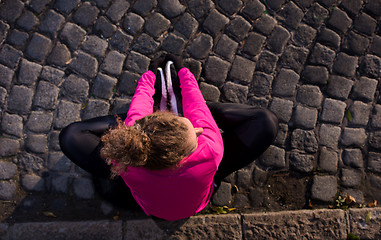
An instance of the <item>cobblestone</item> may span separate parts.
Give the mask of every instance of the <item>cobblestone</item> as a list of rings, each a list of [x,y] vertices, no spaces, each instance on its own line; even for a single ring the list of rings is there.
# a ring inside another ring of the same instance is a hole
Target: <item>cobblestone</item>
[[[106,56],[104,60],[102,66],[101,64],[101,69],[112,75],[118,75],[121,73],[123,65],[123,63],[125,59],[125,55],[121,54],[116,51],[110,51]]]
[[[0,63],[1,63],[7,66],[12,69],[16,68],[19,62],[22,55],[22,54],[23,53],[18,50],[7,44],[4,44],[0,51]]]
[[[199,24],[198,23],[196,19],[192,17],[193,16],[188,13],[187,12],[183,14],[179,20],[174,26],[175,29],[189,39],[190,38],[194,35],[197,30]]]
[[[133,39],[133,37],[129,35],[118,29],[114,35],[113,36],[110,42],[109,42],[112,47],[118,51],[122,53],[125,53],[129,47]]]
[[[270,105],[270,110],[275,113],[278,118],[281,122],[285,122],[287,123],[291,118],[292,113],[293,103],[292,101],[279,98],[274,97]]]
[[[108,45],[106,41],[94,35],[89,35],[91,36],[88,36],[82,46],[82,49],[90,54],[95,56],[100,57],[104,56]]]
[[[10,114],[6,112],[3,115],[3,117],[1,123],[1,127],[4,132],[5,133],[18,137],[22,137],[23,129],[23,121],[22,117],[16,114]]]
[[[38,18],[30,11],[26,10],[17,21],[17,25],[24,29],[24,30],[29,31],[33,29],[33,27],[37,25],[38,23]]]
[[[30,191],[36,191],[41,192],[45,190],[45,183],[44,179],[39,176],[32,174],[25,174],[27,175],[22,175],[21,180],[21,184],[25,190]]]
[[[213,194],[212,200],[213,204],[217,205],[218,206],[223,206],[228,205],[230,204],[232,200],[231,191],[231,184],[223,182],[221,182],[221,184],[214,195]]]
[[[290,167],[295,170],[301,172],[308,173],[314,170],[314,157],[313,155],[303,154],[295,152],[292,152],[290,155]]]
[[[232,64],[231,71],[230,69],[229,77],[234,80],[241,82],[244,84],[250,84],[253,78],[253,75],[255,67],[255,62],[249,60],[243,57],[238,56],[237,55]]]
[[[62,30],[60,34],[60,38],[68,45],[70,49],[75,50],[83,40],[86,34],[86,33],[82,28],[75,24],[68,22],[70,23],[66,23]]]
[[[278,133],[275,140],[274,139],[274,144],[280,146],[284,147],[287,138],[288,132],[288,125],[286,124],[279,124]]]
[[[63,153],[59,152],[50,152],[49,155],[47,165],[48,169],[52,171],[65,172],[69,172],[71,167],[72,163]]]
[[[357,81],[355,82],[351,96],[356,99],[359,99],[368,102],[373,101],[374,96],[376,91],[377,85],[378,82],[375,79],[371,79],[366,77],[362,77]]]
[[[352,21],[348,15],[343,11],[338,8],[334,8],[332,11],[332,12],[329,19],[328,18],[327,24],[330,26],[335,30],[341,33],[345,33],[351,25],[352,23]]]
[[[93,99],[89,99],[85,108],[82,115],[82,119],[86,120],[87,119],[94,118],[100,116],[104,116],[108,114],[110,106],[108,103],[102,100]]]
[[[381,6],[381,2],[377,0],[378,1],[370,1],[366,4],[365,8],[373,14],[377,16],[381,16],[381,9],[380,11]]]
[[[188,50],[188,51],[193,58],[197,59],[201,59],[206,58],[212,48],[213,43],[213,39],[209,35],[202,33],[201,35],[196,38],[190,46]]]
[[[224,15],[217,10],[215,9],[213,9],[208,15],[203,24],[203,27],[209,31],[214,37],[218,35],[225,27],[229,22],[229,18]]]
[[[221,37],[217,43],[215,47],[214,52],[226,59],[231,60],[238,47],[239,44],[224,34]]]
[[[46,14],[44,18],[41,22],[39,26],[39,28],[42,32],[50,34],[50,36],[54,37],[56,33],[61,27],[64,22],[65,18],[64,17],[53,10],[49,10],[47,14]]]
[[[127,113],[131,102],[131,99],[125,98],[127,99],[117,98],[113,101],[112,111],[110,111],[114,114],[125,113]]]
[[[53,114],[48,112],[40,111],[32,111],[28,118],[28,119],[26,123],[26,128],[31,131],[38,133],[44,133],[49,132],[50,129],[52,124],[53,118]]]
[[[128,71],[124,71],[119,79],[118,90],[119,88],[120,93],[125,94],[131,96],[134,94],[137,83],[140,78],[140,75],[133,73],[132,73]]]
[[[0,178],[1,180],[5,180],[10,179],[14,177],[17,171],[17,166],[14,164],[13,163],[4,161],[0,161]]]
[[[344,102],[328,98],[324,99],[323,108],[320,118],[321,120],[329,122],[336,123],[340,124],[342,122],[344,115],[344,111],[346,107],[346,105]]]
[[[72,61],[70,62],[69,67],[75,71],[87,77],[91,78],[95,77],[98,69],[98,61],[93,57],[81,51],[78,51]]]
[[[363,60],[362,61],[360,67],[361,71],[366,75],[372,78],[376,78],[380,76],[381,68],[381,58],[378,57],[373,55],[367,54]]]
[[[182,52],[186,44],[185,40],[183,38],[179,37],[174,34],[170,33],[164,41],[163,40],[162,48],[168,52],[177,55],[181,55]]]
[[[343,168],[341,172],[341,184],[346,187],[353,187],[355,188],[360,186],[362,179],[362,173],[357,170],[351,169],[347,169]]]
[[[94,196],[94,188],[91,179],[83,178],[78,178],[74,180],[73,187],[75,195],[80,198],[85,199],[92,199]]]
[[[17,48],[22,48],[26,45],[27,39],[28,41],[29,36],[27,33],[19,31],[15,29],[15,30],[10,31],[10,32],[7,39],[9,42],[11,44]]]
[[[57,0],[55,4],[55,6],[56,8],[64,13],[68,14],[79,4],[80,0]]]
[[[372,53],[380,57],[381,57],[381,37],[379,36],[374,36],[371,46],[369,50]]]
[[[329,74],[327,69],[324,67],[319,66],[315,66],[307,65],[301,75],[304,80],[304,82],[312,84],[323,85],[327,84],[329,78]]]
[[[308,130],[296,129],[292,132],[291,139],[291,148],[300,150],[304,151],[308,153],[313,153],[317,152],[318,148],[318,142],[315,134],[313,130]]]
[[[222,9],[225,12],[229,15],[233,15],[235,13],[241,8],[243,4],[241,0],[232,0],[234,1],[228,0],[220,0],[218,3],[218,4]]]
[[[41,107],[48,110],[50,109],[54,109],[56,106],[57,101],[59,92],[59,88],[52,84],[48,82],[44,81],[40,81],[37,86],[37,89],[34,98],[33,105],[36,106]]]
[[[250,32],[252,33],[249,33],[248,37],[246,40],[243,48],[242,51],[249,54],[253,56],[255,56],[258,54],[259,54],[266,39],[265,37],[261,35],[254,32]]]
[[[70,179],[68,176],[58,175],[53,175],[50,180],[51,182],[50,189],[52,192],[61,193],[67,193],[68,189],[68,184]]]
[[[267,36],[271,33],[274,28],[276,24],[276,20],[270,16],[268,15],[263,15],[263,16],[259,18],[254,26],[254,30],[255,30]]]
[[[332,173],[336,173],[338,168],[338,154],[334,151],[326,147],[322,147],[320,150],[318,168],[319,166],[319,170],[326,171]]]
[[[350,111],[352,116],[352,120],[348,122],[351,124],[349,125],[352,125],[367,126],[369,119],[369,118],[371,111],[372,106],[364,103],[360,101],[354,101],[350,107],[349,106],[349,111]]]
[[[371,119],[372,119],[371,122],[371,126],[375,128],[381,128],[381,105],[376,105],[373,110],[373,113]]]
[[[141,34],[137,41],[133,46],[133,50],[134,50],[143,54],[148,55],[153,53],[158,49],[159,45],[159,43],[157,42],[152,38],[148,35],[143,33],[144,34]]]
[[[98,73],[97,77],[95,78],[94,83],[92,90],[92,94],[97,97],[105,99],[110,99],[113,94],[113,91],[116,85],[117,81],[117,79],[101,73]]]
[[[338,144],[341,133],[341,128],[339,127],[326,124],[322,124],[320,127],[319,132],[319,144],[333,149],[337,149],[338,148]]]
[[[263,51],[260,55],[257,64],[256,69],[260,71],[262,71],[269,74],[272,74],[276,66],[277,60],[278,62],[278,57],[274,54],[268,51]]]
[[[54,119],[54,126],[59,129],[65,127],[69,124],[73,122],[78,121],[80,117],[80,111],[81,105],[70,102],[69,101],[61,100],[58,105],[56,111]]]
[[[372,18],[372,17],[365,13],[362,13],[355,19],[354,24],[354,29],[355,29],[359,32],[370,36],[375,31],[377,24],[376,20]]]
[[[364,129],[360,128],[351,128],[345,127],[347,128],[344,128],[340,141],[344,146],[362,147],[365,143],[367,136]]]
[[[338,49],[340,45],[341,39],[339,35],[335,32],[334,31],[329,29],[330,28],[323,28],[319,33],[317,39],[320,43],[329,47],[336,49]]]
[[[277,96],[290,97],[294,95],[296,90],[296,84],[298,83],[299,79],[299,75],[294,72],[294,71],[287,69],[281,69],[278,74],[276,78],[274,80],[272,88],[273,94]]]
[[[331,202],[335,196],[337,191],[337,181],[335,177],[333,176],[314,176],[312,185],[311,190],[311,197],[316,200],[327,202]]]
[[[252,20],[254,20],[261,16],[262,16],[266,9],[264,4],[263,4],[258,0],[255,0],[248,2],[244,8],[243,7],[242,13],[246,16]]]
[[[63,75],[64,77],[64,72],[56,68],[55,68],[48,66],[44,66],[41,73],[40,78],[44,80],[48,81],[56,85],[59,85],[62,81]]]
[[[315,2],[308,10],[305,15],[303,20],[312,27],[317,28],[321,26],[328,16],[330,12],[319,4]]]
[[[294,111],[293,120],[294,126],[297,127],[304,129],[312,129],[315,127],[317,120],[318,113],[317,109],[312,109],[299,105],[297,105]]]
[[[71,54],[69,50],[66,45],[62,44],[59,42],[57,42],[56,46],[53,48],[47,60],[48,62],[48,63],[59,66],[64,67],[69,62],[71,58]]]
[[[353,85],[353,81],[349,79],[339,76],[335,75],[331,75],[329,79],[329,83],[327,88],[327,92],[331,97],[336,98],[342,100],[346,100],[348,97],[351,91]]]
[[[284,4],[285,0],[273,0],[275,1],[271,1],[267,2],[267,6],[276,11]]]
[[[170,25],[170,21],[167,19],[162,15],[158,13],[154,13],[146,22],[145,25],[145,29],[148,34],[155,38],[157,38],[166,31],[167,31]]]
[[[362,153],[360,149],[345,149],[342,154],[342,159],[345,165],[355,168],[363,168],[364,164],[363,163],[363,158]]]
[[[300,24],[296,29],[295,33],[293,36],[293,38],[299,45],[304,46],[308,46],[312,43],[316,36],[317,32],[317,30],[309,26],[304,24]]]
[[[20,149],[20,142],[16,140],[9,138],[4,137],[0,137],[0,156],[2,157],[6,157],[11,156],[17,154]]]
[[[82,78],[81,78],[76,75],[72,74],[63,82],[62,87],[62,94],[63,96],[76,102],[85,102],[87,95],[88,97],[89,86],[88,82]]]
[[[15,184],[13,182],[9,182],[1,181],[0,184],[0,199],[8,201],[13,199],[15,194],[16,188]]]
[[[283,22],[286,26],[292,29],[295,29],[299,24],[302,19],[303,19],[304,15],[303,11],[295,4],[293,2],[289,2],[283,6],[280,11],[278,16],[279,20]]]
[[[381,154],[372,152],[369,152],[368,159],[368,169],[373,172],[377,173],[381,173]]]
[[[34,60],[41,62],[45,59],[51,50],[52,46],[52,43],[50,39],[42,35],[35,33],[32,37],[32,38],[26,50],[27,55]]]
[[[147,57],[139,53],[132,51],[130,51],[125,62],[125,63],[124,67],[128,70],[132,70],[132,71],[137,73],[142,74],[147,71],[150,61],[151,60]]]
[[[313,64],[326,66],[327,67],[331,67],[335,58],[335,52],[327,47],[324,46],[318,43],[317,43],[313,49],[312,53],[309,58],[309,62]]]
[[[232,36],[241,41],[242,40],[246,37],[251,27],[250,23],[246,21],[243,17],[239,16],[236,16],[229,24],[226,28],[226,31],[230,33]]]
[[[43,153],[47,151],[47,137],[46,135],[38,134],[28,134],[28,135],[25,142],[25,148],[29,151],[33,152],[34,153]]]
[[[205,77],[208,83],[210,83],[219,87],[224,83],[228,73],[230,65],[230,63],[215,56],[210,56],[207,61],[205,67]]]
[[[24,5],[21,1],[17,0],[14,0],[12,1],[9,0],[4,2],[0,9],[0,17],[5,20],[6,20],[11,23],[14,23],[17,18],[21,15],[23,9],[23,5]]]
[[[369,45],[369,40],[368,38],[356,33],[352,31],[350,31],[346,38],[345,37],[344,41],[342,45],[342,48],[347,50],[350,54],[355,55],[363,55],[367,49]]]
[[[155,0],[137,0],[133,6],[133,8],[138,14],[142,16],[146,16],[152,9],[156,7],[157,3],[157,1]]]
[[[215,86],[202,82],[200,84],[200,89],[206,101],[218,102],[218,101],[220,97],[220,93],[219,89]]]
[[[297,96],[296,97],[297,101],[308,106],[313,107],[318,107],[320,106],[322,101],[322,97],[323,97],[319,87],[310,85],[303,85],[301,86],[300,86],[297,92]]]
[[[143,18],[138,15],[134,13],[128,13],[124,19],[123,24],[124,29],[129,33],[133,35],[136,35],[142,28],[145,22]]]
[[[112,36],[116,30],[117,29],[116,26],[111,23],[108,19],[103,16],[99,18],[98,18],[95,25],[95,30],[100,33],[101,37],[104,38],[108,38]]]
[[[306,48],[300,47],[295,47],[291,45],[290,44],[285,50],[280,60],[280,64],[282,67],[289,68],[293,70],[298,73],[302,71],[304,64],[307,58],[309,52]]]
[[[9,109],[21,114],[26,114],[30,111],[32,101],[33,93],[32,89],[28,88],[24,86],[15,85],[11,90],[11,91],[8,98],[8,109]]]
[[[273,81],[273,77],[271,75],[261,72],[255,72],[254,75],[253,80],[250,86],[250,92],[254,93],[256,95],[261,96],[265,96],[269,94],[270,92],[271,86]]]
[[[363,3],[363,1],[361,0],[352,0],[354,1],[347,0],[343,0],[341,3],[341,5],[349,14],[353,16],[357,15],[362,7]]]
[[[123,16],[126,12],[130,6],[130,3],[126,0],[117,0],[113,2],[106,12],[107,17],[111,19],[114,22],[118,22]]]
[[[20,64],[20,68],[17,81],[25,85],[30,85],[34,84],[37,80],[39,76],[42,69],[42,66],[33,62],[31,62],[25,59],[22,59]]]
[[[238,103],[245,103],[247,102],[248,88],[249,87],[245,86],[231,82],[230,81],[224,84],[222,91],[226,100],[229,102]]]
[[[84,2],[75,12],[73,15],[73,17],[74,21],[83,27],[88,27],[93,24],[99,13],[99,11],[97,7],[90,4],[92,3],[88,2]]]
[[[267,40],[268,48],[276,53],[281,53],[285,47],[290,37],[290,33],[284,28],[280,26],[275,26],[274,29],[271,34]]]
[[[160,2],[160,7],[162,10],[165,16],[169,18],[173,18],[178,16],[182,14],[186,9],[187,8],[178,1],[180,0],[164,0]]]
[[[281,169],[286,167],[285,154],[285,150],[281,148],[271,145],[262,155],[260,158],[260,160],[261,164],[277,169]]]

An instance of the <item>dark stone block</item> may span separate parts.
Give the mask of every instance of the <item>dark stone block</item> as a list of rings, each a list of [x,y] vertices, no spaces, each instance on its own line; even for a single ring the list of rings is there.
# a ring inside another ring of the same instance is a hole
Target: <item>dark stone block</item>
[[[89,85],[87,81],[73,74],[71,74],[63,83],[61,88],[62,88],[61,92],[64,97],[78,103],[83,103],[85,102],[88,95],[89,89]]]
[[[106,50],[108,46],[108,42],[94,35],[90,35],[92,36],[88,36],[85,42],[83,43],[82,48],[85,51],[97,57],[103,57],[105,54]]]
[[[129,33],[133,35],[136,35],[142,28],[144,24],[144,19],[138,15],[134,13],[130,12],[131,13],[128,13],[124,19],[123,24],[124,29]]]
[[[272,32],[276,24],[276,20],[270,16],[266,14],[267,15],[264,15],[257,20],[254,25],[254,30],[258,31],[258,32],[263,34],[267,36]]]
[[[30,114],[26,123],[26,126],[28,130],[38,133],[45,133],[49,132],[50,129],[52,124],[53,118],[53,114],[49,112],[39,111],[32,111]]]
[[[284,147],[285,145],[286,140],[288,135],[288,125],[286,124],[279,124],[278,132],[275,141],[274,139],[274,144],[278,146]]]
[[[210,56],[207,61],[205,67],[205,77],[208,83],[215,85],[215,86],[220,87],[225,81],[229,70],[230,64],[230,63],[219,58],[214,56]]]
[[[127,113],[131,102],[131,99],[115,98],[115,100],[114,100],[111,113],[114,114]]]
[[[329,13],[329,11],[317,3],[314,3],[308,10],[305,15],[304,18],[304,22],[315,28],[319,28],[328,17]]]
[[[368,158],[368,169],[373,172],[377,173],[381,173],[381,154],[379,153],[370,152]]]
[[[230,81],[226,83],[225,84],[222,90],[224,98],[226,101],[236,103],[243,103],[243,104],[247,102],[248,88],[249,87],[245,86],[231,82]]]
[[[22,152],[17,158],[20,169],[29,173],[37,173],[41,171],[41,169],[44,169],[45,165],[45,160],[37,156],[24,152]]]
[[[317,38],[318,42],[322,43],[324,45],[337,49],[339,48],[341,39],[339,35],[335,32],[327,28],[322,28]]]
[[[0,22],[0,42],[1,44],[6,37],[9,29],[10,28],[9,25],[1,21]]]
[[[133,39],[133,37],[124,33],[124,32],[118,29],[109,42],[110,45],[116,50],[117,50],[122,53],[125,53],[128,49]]]
[[[95,25],[95,30],[101,34],[101,37],[108,38],[112,36],[116,30],[116,26],[112,24],[103,16],[99,18],[98,18]]]
[[[298,83],[299,79],[299,75],[294,72],[294,71],[287,69],[281,69],[278,74],[273,83],[272,90],[273,94],[277,96],[289,97],[294,96],[297,82]]]
[[[32,0],[29,5],[33,10],[39,14],[43,11],[46,6],[47,5],[52,1],[50,0]]]
[[[38,24],[38,18],[30,11],[28,11],[26,10],[17,21],[17,25],[26,30],[27,31],[34,29],[32,28]]]
[[[331,7],[335,7],[331,5],[336,5],[336,3],[340,0],[318,0],[318,2],[327,8]]]
[[[337,99],[346,100],[348,97],[353,85],[353,81],[351,80],[340,76],[332,75],[331,77],[330,75],[330,80],[327,89],[327,93],[331,96]]]
[[[102,8],[106,8],[109,4],[111,0],[94,0],[94,1],[98,7]]]
[[[335,150],[338,148],[338,144],[341,133],[341,128],[336,126],[325,124],[321,124],[319,131],[319,145],[325,146],[330,149]],[[336,165],[337,168],[337,162],[335,165]]]
[[[288,27],[292,29],[295,29],[298,25],[302,19],[304,15],[303,11],[296,5],[292,2],[288,2],[284,7],[283,6],[279,13],[278,18],[281,21]]]
[[[152,54],[156,52],[159,46],[159,43],[154,40],[153,38],[148,35],[144,33],[139,36],[132,48],[136,51],[147,55]]]
[[[224,12],[228,14],[228,15],[232,15],[236,12],[241,8],[243,4],[241,0],[219,0],[218,3],[218,4]]]
[[[74,180],[73,185],[74,195],[75,193],[76,197],[83,199],[90,199],[94,198],[94,189],[93,184],[91,179],[85,178],[78,178]]]
[[[52,41],[48,38],[44,36],[37,33],[35,33],[32,38],[26,50],[27,55],[33,59],[38,61],[41,62],[45,59],[51,50],[52,46]]]
[[[117,79],[101,73],[98,73],[97,77],[95,78],[94,83],[92,89],[92,95],[95,95],[93,96],[101,98],[106,99],[110,99],[113,94],[113,92],[117,82]]]
[[[153,37],[156,38],[158,37],[166,31],[167,31],[170,26],[171,22],[162,15],[159,13],[155,13],[146,21],[145,28],[146,32]]]
[[[218,102],[220,97],[220,92],[218,88],[218,87],[202,82],[200,84],[200,89],[202,93],[205,100],[207,101]]]
[[[1,123],[1,127],[4,133],[18,137],[18,138],[22,137],[23,133],[23,118],[20,116],[16,114],[9,114],[6,112],[5,112],[2,119]]]
[[[248,2],[244,8],[243,7],[242,13],[246,16],[252,20],[254,20],[263,15],[266,9],[265,5],[263,4],[258,0],[254,0],[249,2]]]
[[[371,110],[372,106],[367,104],[360,101],[354,101],[349,108],[349,110],[352,114],[352,119],[353,120],[349,121],[349,125],[354,125],[366,127],[368,123]],[[371,146],[373,145],[371,144],[370,144]]]
[[[170,33],[164,40],[162,46],[163,50],[168,51],[166,52],[172,53],[177,55],[181,55],[182,52],[185,47],[186,42],[185,41],[184,39],[172,33]]]
[[[210,12],[211,9],[214,8],[214,4],[213,1],[209,0],[190,0],[188,3],[188,7],[193,15],[194,15],[197,19],[203,17]]]
[[[16,47],[21,48],[23,48],[25,45],[29,37],[29,36],[27,33],[19,31],[16,29],[15,29],[11,31],[10,32],[7,39],[9,42],[11,44]]]
[[[278,57],[274,54],[270,52],[265,50],[260,54],[259,59],[257,63],[256,68],[257,70],[262,71],[269,74],[273,73],[275,69],[277,61],[278,61]]]
[[[206,58],[212,48],[213,44],[213,38],[206,34],[204,34],[203,33],[195,39],[191,44],[188,50],[188,51],[192,57],[193,57],[196,59],[201,59]]]
[[[316,136],[313,130],[308,130],[296,129],[292,132],[291,139],[291,147],[292,149],[296,149],[307,152],[308,153],[313,153],[317,152],[318,148],[318,144]]]
[[[346,36],[346,37],[342,45],[342,48],[346,50],[351,54],[356,55],[363,55],[367,49],[369,45],[369,40],[368,38],[356,33],[352,31]]]
[[[380,76],[381,66],[381,58],[378,57],[373,55],[367,54],[363,60],[362,61],[360,67],[361,72],[370,77],[375,78],[379,77]]]
[[[72,69],[86,76],[87,77],[91,78],[95,77],[96,74],[98,69],[98,64],[97,60],[93,57],[81,51],[78,51],[77,54],[70,63],[69,66]]]
[[[328,172],[335,173],[337,172],[338,162],[338,155],[335,151],[328,149],[330,148],[322,147],[320,151],[319,160],[319,170],[327,171]]]
[[[266,96],[270,94],[270,91],[273,80],[273,77],[270,75],[265,73],[259,72],[255,72],[254,75],[253,80],[250,86],[250,90],[249,88],[250,93],[253,93],[258,96]]]
[[[306,66],[304,70],[301,75],[305,82],[307,83],[314,84],[323,85],[327,84],[329,78],[329,74],[327,69],[325,67],[315,66]]]
[[[121,93],[126,95],[133,96],[134,93],[139,79],[140,79],[140,75],[126,71],[124,71],[121,76],[119,80],[119,83],[117,88],[119,91]]]
[[[230,69],[229,77],[234,80],[241,82],[246,85],[250,84],[252,82],[255,66],[255,62],[252,61],[240,56],[236,56],[232,64],[231,71]]]
[[[318,86],[307,85],[304,85],[300,86],[297,92],[297,96],[296,97],[297,101],[308,106],[318,108],[321,104],[323,96]]]
[[[65,172],[69,172],[71,167],[72,163],[65,155],[60,152],[50,152],[49,155],[47,165],[48,169],[52,171]]]
[[[63,29],[60,34],[60,38],[68,45],[70,49],[75,50],[83,40],[86,34],[86,33],[82,28],[75,24],[69,22],[67,23],[66,23]]]
[[[255,56],[258,54],[259,54],[266,39],[267,38],[263,36],[254,32],[250,32],[252,33],[249,33],[248,38],[247,38],[243,47],[242,51],[249,54],[253,56]]]
[[[343,0],[341,3],[341,7],[342,7],[352,16],[356,16],[359,12],[362,7],[363,3],[363,0]]]
[[[327,47],[318,43],[314,46],[312,53],[309,58],[309,62],[313,64],[321,65],[329,67],[331,67],[333,62],[335,58],[336,53],[334,51]]]
[[[285,50],[280,60],[280,65],[285,68],[289,68],[293,70],[298,73],[300,73],[301,72],[303,68],[309,52],[308,49],[301,47],[297,47],[290,45]]]
[[[59,85],[62,81],[63,75],[64,77],[64,72],[58,69],[48,66],[44,66],[40,76],[40,78],[50,82],[56,85]]]
[[[317,31],[313,28],[309,26],[304,24],[300,24],[297,28],[294,35],[294,40],[299,44],[302,46],[309,46],[314,40],[316,36]]]
[[[203,27],[209,31],[213,36],[217,36],[220,32],[222,32],[224,28],[229,21],[229,18],[218,12],[218,10],[214,9],[208,14],[208,16],[203,23]]]
[[[212,200],[213,204],[220,206],[228,205],[231,203],[232,197],[231,192],[232,190],[231,185],[230,183],[222,182],[215,194],[213,195]]]
[[[354,75],[357,67],[358,65],[358,58],[353,56],[348,55],[344,53],[340,52],[337,56],[335,61],[333,67],[334,72],[338,73],[338,74],[350,77]]]
[[[157,1],[155,0],[137,0],[134,5],[133,8],[137,13],[143,16],[146,16],[150,11],[156,7],[157,3]]]
[[[161,1],[160,2],[160,7],[163,12],[164,15],[169,18],[173,18],[176,17],[180,15],[185,11],[186,7],[179,2],[179,0],[163,0]]]
[[[18,50],[7,44],[4,44],[0,51],[0,63],[2,63],[7,66],[13,69],[16,68],[22,55],[22,52]]]
[[[285,47],[290,37],[290,33],[284,28],[280,26],[276,26],[267,40],[268,46],[270,50],[276,53],[281,53]]]
[[[41,107],[48,110],[53,110],[56,106],[59,92],[59,88],[56,86],[48,82],[44,81],[40,81],[38,84],[36,92],[34,98],[33,105],[36,106]]]
[[[31,108],[33,93],[32,89],[28,88],[24,86],[20,86],[14,85],[9,95],[8,100],[8,109],[16,112],[22,114],[27,114]]]
[[[372,127],[377,128],[381,128],[381,105],[376,105],[373,110],[371,125]]]
[[[79,120],[80,118],[80,114],[81,104],[76,104],[68,101],[62,100],[61,100],[56,109],[56,111],[54,119],[54,124],[55,128],[60,129],[64,128],[65,127],[71,123]]]
[[[132,51],[130,51],[125,62],[125,68],[128,70],[130,70],[139,74],[142,74],[148,70],[148,67],[150,63],[150,59],[147,57],[139,53]]]
[[[254,106],[260,108],[267,108],[269,100],[265,97],[260,97],[253,96],[249,97],[248,101],[248,105]]]
[[[267,6],[276,11],[285,3],[285,0],[274,0],[266,2],[267,4]]]
[[[53,175],[49,177],[51,183],[49,187],[49,190],[56,193],[67,193],[68,191],[68,185],[70,178],[70,177],[56,174],[58,175]]]
[[[275,113],[281,123],[282,122],[288,123],[291,118],[292,113],[293,103],[292,101],[274,97],[272,100],[271,104],[269,109],[274,113]]]
[[[362,100],[368,102],[372,102],[375,95],[375,94],[378,82],[377,80],[368,78],[366,77],[361,77],[360,80],[356,81],[354,87],[353,86],[352,96],[353,98]]]
[[[189,13],[184,13],[184,14],[175,25],[174,28],[179,32],[185,36],[187,38],[191,38],[197,30],[198,26],[198,23],[196,19],[192,17]]]
[[[8,93],[6,89],[2,87],[0,87],[0,107],[3,107],[5,104],[5,99],[7,95],[8,97]]]
[[[341,33],[345,33],[351,25],[352,24],[352,20],[350,19],[346,13],[338,8],[334,8],[328,21],[327,20],[327,24],[333,28]]]
[[[47,14],[46,14],[44,18],[41,22],[39,26],[39,28],[42,32],[50,34],[51,37],[54,37],[56,33],[61,27],[65,20],[65,18],[61,15],[52,10],[49,10]]]
[[[2,200],[9,201],[13,200],[16,192],[16,186],[13,182],[3,181],[1,182],[0,183],[0,199]]]
[[[361,168],[364,166],[362,153],[360,149],[345,149],[343,152],[342,157],[344,164],[351,167],[357,168]]]
[[[20,68],[17,81],[20,83],[27,85],[31,85],[35,83],[37,80],[39,76],[42,69],[42,66],[38,64],[31,62],[25,59],[22,59],[20,66]]]
[[[233,36],[239,40],[243,40],[246,36],[251,27],[251,24],[244,19],[244,18],[240,16],[236,16],[230,23],[227,27],[226,30]]]
[[[83,111],[82,115],[82,119],[84,119],[84,120],[102,116],[104,116],[108,115],[110,106],[107,102],[103,100],[93,99],[89,99],[85,108]]]
[[[107,17],[116,23],[117,22],[121,20],[121,19],[127,11],[130,6],[130,4],[128,1],[124,0],[115,0],[106,12]]]
[[[294,1],[300,8],[304,9],[308,9],[314,1],[315,0],[296,0]]]
[[[62,12],[66,14],[68,14],[79,4],[80,0],[57,0],[55,4],[55,7]]]
[[[231,60],[231,59],[235,53],[238,47],[238,43],[233,40],[226,35],[225,34],[221,36],[221,37],[215,46],[214,52],[226,59]]]
[[[64,67],[68,63],[71,58],[71,54],[67,46],[59,42],[58,41],[55,47],[54,47],[47,60],[48,62],[49,63],[55,65]]]
[[[373,38],[373,40],[369,51],[374,54],[380,57],[381,57],[381,37],[376,35]]]
[[[362,175],[361,171],[356,170],[352,169],[345,169],[345,168],[341,170],[341,185],[345,187],[359,187],[361,184],[362,179]]]
[[[1,180],[5,180],[13,178],[16,173],[17,169],[17,166],[14,164],[10,162],[2,161],[0,161],[0,178]]]
[[[340,124],[341,123],[344,116],[344,112],[346,107],[345,103],[341,101],[328,98],[324,100],[322,112],[320,116],[320,119],[324,121],[329,122]]]
[[[0,18],[9,22],[10,23],[14,23],[16,19],[20,16],[24,7],[24,3],[18,0],[6,0],[6,2],[5,0],[0,8]]]
[[[381,16],[381,1],[379,0],[375,0],[371,1],[368,1],[368,2],[365,7],[366,11],[367,10],[376,16]]]
[[[99,11],[97,7],[90,4],[92,3],[88,2],[84,2],[75,12],[73,15],[73,18],[75,22],[84,27],[87,27],[93,24],[99,13]]]
[[[126,56],[116,51],[110,51],[106,56],[101,66],[101,69],[104,71],[113,75],[118,75],[121,73],[124,61]]]
[[[314,168],[315,163],[315,159],[313,155],[303,154],[296,152],[292,152],[290,155],[290,167],[295,170],[300,172],[307,173],[312,172]]]
[[[189,58],[184,60],[184,66],[188,68],[194,75],[197,80],[199,79],[201,74],[202,68],[202,63],[199,61],[195,60],[191,58]]]
[[[28,134],[28,135],[25,141],[25,148],[29,151],[35,153],[45,153],[47,150],[47,139],[46,135]]]
[[[17,140],[16,140],[9,138],[4,137],[0,137],[0,156],[2,157],[6,157],[10,156],[15,155],[19,152],[20,148],[20,142]]]

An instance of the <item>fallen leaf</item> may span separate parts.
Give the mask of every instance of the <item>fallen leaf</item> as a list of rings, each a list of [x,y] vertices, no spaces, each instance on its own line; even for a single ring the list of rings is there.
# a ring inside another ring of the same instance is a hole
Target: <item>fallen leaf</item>
[[[44,214],[43,215],[47,216],[48,217],[52,217],[56,218],[57,216],[52,212],[46,211],[42,213]]]
[[[310,199],[308,201],[308,207],[312,208],[313,207]]]
[[[237,185],[234,185],[233,187],[236,192],[239,192],[239,187],[238,189]]]
[[[368,225],[371,220],[372,218],[372,212],[368,212],[366,216],[366,222]]]
[[[352,122],[353,118],[352,114],[350,110],[348,110],[347,113],[347,117],[350,122]]]
[[[113,220],[117,221],[120,220],[120,213],[118,210],[115,216],[113,216]]]
[[[74,59],[69,59],[71,60],[69,60],[64,64],[68,64]]]
[[[377,205],[377,200],[374,200],[374,202],[368,204],[368,207],[376,207]]]
[[[345,199],[345,203],[348,205],[352,203],[352,202],[356,203],[356,202],[355,198],[350,195],[348,195]]]

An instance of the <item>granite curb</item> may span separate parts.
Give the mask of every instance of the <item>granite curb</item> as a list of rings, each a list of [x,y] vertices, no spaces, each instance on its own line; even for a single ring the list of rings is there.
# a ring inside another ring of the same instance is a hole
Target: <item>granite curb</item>
[[[162,220],[155,220],[150,218],[134,220],[123,220],[115,221],[109,220],[89,221],[38,222],[17,223],[12,225],[0,223],[0,240],[49,239],[53,240],[60,239],[69,239],[73,240],[86,239],[98,240],[153,239],[347,239],[348,234],[352,233],[362,239],[379,239],[381,235],[381,208],[343,209],[322,209],[242,214],[208,215],[195,216],[182,220],[170,222]]]

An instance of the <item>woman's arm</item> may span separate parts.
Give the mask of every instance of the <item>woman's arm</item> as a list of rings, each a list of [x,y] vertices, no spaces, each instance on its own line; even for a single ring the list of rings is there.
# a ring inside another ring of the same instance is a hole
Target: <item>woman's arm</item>
[[[152,71],[147,71],[140,78],[129,108],[125,122],[127,126],[133,125],[135,121],[153,113],[153,106],[154,102],[153,98],[152,98],[155,92],[154,84],[155,84],[156,77]]]

